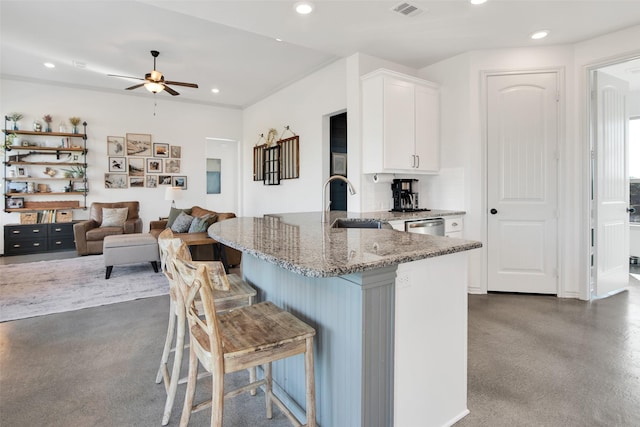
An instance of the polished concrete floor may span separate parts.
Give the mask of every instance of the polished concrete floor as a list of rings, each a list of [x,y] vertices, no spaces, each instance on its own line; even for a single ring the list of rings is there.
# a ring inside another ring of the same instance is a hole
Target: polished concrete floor
[[[548,296],[497,294],[469,296],[469,414],[455,426],[640,426],[640,282],[630,278],[630,289],[606,299],[592,302],[560,299]],[[146,299],[0,324],[0,426],[160,426],[164,397],[163,386],[153,383],[167,323],[168,296]],[[262,393],[255,397],[245,396],[228,401],[224,426],[286,426],[291,425],[276,408],[272,421],[264,419],[264,402]],[[192,418],[192,425],[208,425],[208,411],[201,411]],[[179,396],[170,425],[178,425],[181,401]],[[207,380],[202,380],[198,391],[202,397],[207,394]],[[245,381],[243,372],[230,381]],[[426,427],[417,421],[413,427]]]

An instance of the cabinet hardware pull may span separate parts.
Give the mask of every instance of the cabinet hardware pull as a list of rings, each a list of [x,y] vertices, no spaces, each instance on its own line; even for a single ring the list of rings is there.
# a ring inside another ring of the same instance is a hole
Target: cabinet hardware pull
[[[63,243],[60,241],[56,241],[55,243],[56,245],[60,245]]]
[[[452,225],[452,226],[457,227],[458,225],[458,223],[457,222],[453,222]]]
[[[19,234],[22,233],[18,230],[13,230],[12,233],[15,234]]]
[[[40,243],[34,243],[33,246],[36,247],[40,246]]]
[[[13,247],[15,248],[19,248],[22,246],[19,244],[14,244]]]
[[[33,229],[32,232],[35,233],[39,233],[40,230],[36,229]]]
[[[59,232],[63,230],[61,228],[57,228],[53,230],[57,232]]]
[[[417,158],[417,164],[416,168],[419,168],[420,166],[420,156],[418,155],[414,156]]]
[[[416,166],[416,155],[412,155],[412,168],[415,168]]]

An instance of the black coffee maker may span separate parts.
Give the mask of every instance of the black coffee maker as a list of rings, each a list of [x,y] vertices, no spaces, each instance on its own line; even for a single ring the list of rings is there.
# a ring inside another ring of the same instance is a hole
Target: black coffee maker
[[[392,211],[401,212],[421,211],[425,211],[428,209],[419,209],[418,194],[416,187],[417,179],[394,179],[392,184],[391,184],[393,200],[393,207]]]

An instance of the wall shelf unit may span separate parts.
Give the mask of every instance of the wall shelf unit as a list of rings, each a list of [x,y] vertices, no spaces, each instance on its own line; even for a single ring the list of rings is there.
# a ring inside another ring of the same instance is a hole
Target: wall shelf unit
[[[86,209],[86,201],[88,189],[86,175],[87,135],[86,131],[87,123],[83,123],[82,133],[26,131],[27,130],[12,130],[9,125],[9,120],[5,116],[4,141],[4,212],[37,212],[76,209]],[[61,197],[65,200],[51,200],[51,197]]]

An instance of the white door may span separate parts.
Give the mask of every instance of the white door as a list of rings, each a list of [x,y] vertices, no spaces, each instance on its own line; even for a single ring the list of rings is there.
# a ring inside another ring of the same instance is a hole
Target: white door
[[[413,164],[415,132],[414,84],[390,78],[384,78],[384,169],[411,169]]]
[[[488,291],[498,291],[557,294],[557,150],[558,128],[558,75],[554,72],[526,74],[492,75],[487,77],[487,116],[488,170],[487,174],[488,230],[487,242],[488,262]]]
[[[602,297],[629,285],[629,215],[627,211],[629,196],[627,151],[628,147],[628,116],[627,105],[628,83],[599,71],[595,75],[597,91],[596,114],[596,154],[595,175],[597,184],[596,201],[596,229],[595,252],[596,271],[594,297]]]

